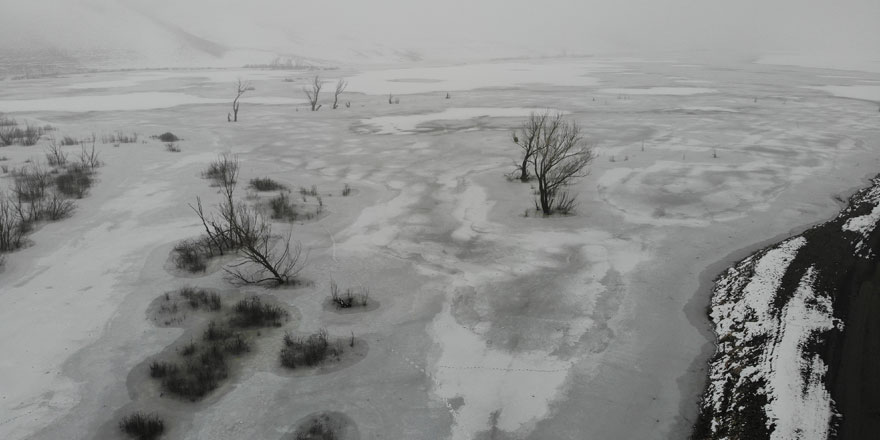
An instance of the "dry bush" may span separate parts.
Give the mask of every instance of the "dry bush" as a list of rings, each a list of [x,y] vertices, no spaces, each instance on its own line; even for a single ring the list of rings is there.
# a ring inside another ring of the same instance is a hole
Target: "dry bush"
[[[227,153],[223,153],[208,166],[202,173],[202,178],[213,180],[215,185],[226,188],[235,185],[239,169],[239,165],[237,157]]]
[[[85,167],[82,163],[73,163],[66,167],[63,172],[55,177],[55,186],[60,193],[66,196],[80,199],[84,197],[93,184],[92,172],[90,168]]]
[[[173,142],[177,142],[180,140],[179,137],[170,132],[166,132],[159,135],[153,137],[157,139],[162,142],[168,143]]]
[[[51,138],[49,144],[46,148],[45,154],[47,161],[48,165],[54,167],[56,166],[63,167],[67,164],[67,154],[59,145],[54,138]]]
[[[62,196],[55,191],[52,191],[43,205],[44,214],[43,217],[45,220],[54,221],[69,217],[77,206],[71,201]]]
[[[342,350],[339,344],[331,344],[329,340],[327,331],[321,328],[319,331],[304,338],[295,338],[289,333],[285,334],[283,341],[284,345],[280,353],[280,359],[282,366],[289,368],[295,368],[300,365],[315,366],[325,361],[328,357],[341,355]]]
[[[268,177],[262,178],[254,178],[249,181],[249,187],[257,191],[278,191],[288,189],[285,185],[278,182]]]
[[[155,413],[149,414],[138,412],[126,416],[119,422],[119,427],[122,432],[138,440],[153,440],[159,438],[164,431],[164,421]]]
[[[214,311],[219,310],[222,306],[221,297],[216,293],[214,293],[207,290],[190,287],[183,287],[177,292],[181,297],[185,299],[193,310],[196,310],[203,307],[209,310]]]
[[[310,420],[307,425],[298,429],[295,436],[295,440],[337,440],[337,437],[331,421],[325,414]]]
[[[205,246],[201,240],[185,240],[176,244],[173,250],[173,262],[177,268],[186,270],[193,273],[206,271],[207,266],[207,258],[212,256],[209,251],[211,246]]]
[[[278,220],[282,219],[290,221],[295,221],[298,216],[294,205],[291,203],[289,198],[286,193],[282,192],[268,201],[272,213],[270,218]]]
[[[257,327],[280,326],[282,320],[288,316],[288,312],[277,305],[263,303],[259,297],[251,297],[237,302],[233,310],[235,314],[230,321],[232,325],[240,327]]]
[[[6,196],[0,195],[0,252],[9,252],[20,248],[23,244],[26,229],[22,224],[22,219],[20,218],[13,202],[9,200]]]
[[[366,307],[369,303],[369,290],[365,288],[361,288],[356,291],[354,288],[348,288],[343,292],[340,291],[335,281],[330,280],[331,300],[338,308],[351,308],[357,306]]]
[[[103,144],[114,144],[133,143],[137,143],[138,139],[137,133],[133,133],[127,134],[121,131],[117,131],[112,133],[102,135],[101,140]]]

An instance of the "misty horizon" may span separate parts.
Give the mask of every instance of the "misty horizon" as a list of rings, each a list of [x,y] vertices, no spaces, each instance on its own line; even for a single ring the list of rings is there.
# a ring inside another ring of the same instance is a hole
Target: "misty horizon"
[[[477,2],[454,1],[436,2],[381,0],[366,2],[341,0],[326,4],[295,1],[265,0],[242,5],[228,0],[175,2],[168,0],[40,0],[25,2],[4,1],[0,27],[0,49],[16,51],[49,50],[72,53],[123,52],[142,67],[162,67],[163,62],[175,65],[239,65],[243,62],[267,62],[275,55],[326,60],[336,63],[411,60],[456,60],[538,56],[687,54],[701,57],[750,59],[773,53],[804,53],[833,58],[876,61],[880,32],[873,22],[880,14],[880,2],[861,0],[834,2],[781,0],[770,4],[753,0],[731,3],[678,0],[609,2],[596,1],[552,0],[536,5],[530,2],[489,0]],[[173,63],[169,54],[181,59]]]

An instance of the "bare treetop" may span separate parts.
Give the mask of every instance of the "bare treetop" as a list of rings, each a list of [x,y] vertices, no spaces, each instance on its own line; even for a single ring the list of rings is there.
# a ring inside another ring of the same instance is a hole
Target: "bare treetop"
[[[307,97],[311,107],[311,111],[317,111],[321,106],[318,104],[319,94],[323,86],[323,83],[318,75],[316,75],[313,80],[312,84],[311,84],[302,88]]]

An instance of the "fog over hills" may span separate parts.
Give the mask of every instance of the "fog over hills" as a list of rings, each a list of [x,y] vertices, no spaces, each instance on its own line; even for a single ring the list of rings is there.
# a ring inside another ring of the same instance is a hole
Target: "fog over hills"
[[[92,68],[138,67],[221,67],[268,63],[278,56],[284,61],[325,64],[352,64],[402,62],[418,60],[456,61],[472,59],[597,54],[689,53],[705,57],[756,57],[770,53],[806,52],[850,59],[877,58],[875,49],[880,46],[880,32],[871,21],[880,14],[880,2],[869,0],[848,0],[836,2],[781,0],[770,3],[753,0],[726,2],[683,0],[638,1],[550,0],[538,3],[517,1],[485,0],[474,1],[336,0],[331,2],[266,0],[239,2],[228,0],[1,0],[4,13],[0,18],[0,46],[6,65],[40,64],[52,60],[62,65]]]

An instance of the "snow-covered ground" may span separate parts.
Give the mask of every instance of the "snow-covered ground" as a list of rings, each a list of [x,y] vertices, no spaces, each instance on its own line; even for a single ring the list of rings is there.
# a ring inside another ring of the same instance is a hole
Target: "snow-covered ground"
[[[120,72],[8,82],[0,97],[0,109],[21,121],[54,124],[57,135],[83,136],[117,131],[138,132],[147,144],[97,145],[105,162],[96,185],[72,218],[38,228],[30,237],[34,245],[9,255],[0,279],[0,331],[6,356],[0,362],[0,438],[114,438],[118,417],[137,408],[157,411],[169,422],[168,438],[278,438],[295,429],[294,422],[317,411],[341,411],[353,420],[362,438],[454,439],[489,438],[684,438],[694,420],[713,340],[705,313],[711,277],[758,243],[833,214],[838,207],[830,196],[860,185],[862,177],[876,171],[877,113],[873,104],[831,96],[808,85],[857,85],[858,80],[821,78],[817,72],[793,68],[784,75],[771,68],[745,64],[737,71],[671,62],[545,59],[452,66],[418,66],[321,72],[330,87],[337,77],[349,79],[351,107],[318,111],[304,111],[301,87],[317,72],[217,71]],[[323,326],[334,336],[358,335],[370,348],[364,360],[325,374],[291,376],[279,371],[275,341],[258,346],[226,386],[201,403],[191,404],[150,395],[142,364],[184,334],[182,329],[154,327],[145,315],[148,305],[166,291],[188,284],[236,291],[217,270],[200,277],[184,277],[166,268],[173,243],[200,232],[188,205],[198,196],[210,204],[219,195],[198,175],[217,152],[239,153],[242,182],[266,175],[296,188],[318,186],[327,213],[318,220],[294,225],[293,234],[310,253],[302,286],[290,289],[240,289],[273,296],[295,312],[284,329],[307,333]],[[519,151],[509,133],[532,108],[560,110],[581,124],[598,154],[589,176],[573,186],[579,202],[576,216],[545,218],[535,215],[530,186],[505,179]],[[342,315],[324,309],[330,278],[342,285],[367,286],[380,307],[365,313]],[[226,123],[233,80],[251,80],[256,91],[245,96],[237,124]],[[10,168],[44,157],[41,146],[0,148]],[[163,144],[147,137],[168,131],[182,137],[180,153],[165,152]],[[459,130],[418,130],[439,120]],[[786,313],[803,318],[813,311],[793,306]],[[788,327],[779,335],[799,341],[799,333]],[[387,104],[387,94],[402,95],[400,104]],[[365,126],[407,135],[384,136]],[[346,182],[354,191],[348,198],[339,194]],[[680,87],[686,81],[713,88]],[[779,392],[797,384],[789,377]],[[823,294],[803,290],[804,299]]]

